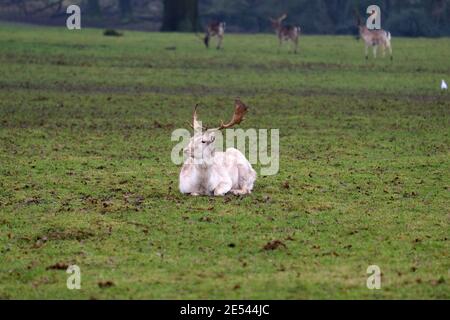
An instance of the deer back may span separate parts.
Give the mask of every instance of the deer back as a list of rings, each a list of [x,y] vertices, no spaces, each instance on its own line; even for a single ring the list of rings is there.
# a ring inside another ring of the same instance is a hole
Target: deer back
[[[299,33],[298,27],[291,25],[281,26],[278,32],[278,36],[281,38],[287,39],[291,39],[292,40],[298,37],[298,31]]]
[[[224,33],[224,29],[225,23],[216,21],[209,23],[207,29],[207,33],[211,36],[219,35],[223,35]]]
[[[365,26],[360,26],[360,34],[361,38],[365,41],[366,44],[371,45],[380,45],[384,44],[389,41],[388,37],[388,33],[384,30],[382,29],[370,30]]]

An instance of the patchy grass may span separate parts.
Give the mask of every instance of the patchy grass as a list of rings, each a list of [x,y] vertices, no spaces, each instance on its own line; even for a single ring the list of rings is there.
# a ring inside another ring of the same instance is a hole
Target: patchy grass
[[[449,258],[450,96],[439,91],[440,79],[450,75],[449,39],[393,39],[395,60],[363,61],[363,44],[348,37],[302,37],[300,54],[277,53],[274,35],[226,35],[224,51],[205,50],[195,35],[124,32],[123,37],[104,37],[101,30],[87,29],[75,33],[64,29],[1,25],[0,34],[0,298],[54,298],[259,299],[450,298]],[[179,167],[170,162],[172,130],[185,126],[195,103],[201,103],[200,117],[209,124],[228,117],[237,94],[252,107],[243,128],[280,128],[280,172],[277,176],[259,177],[253,194],[247,197],[193,198],[181,195],[177,189]],[[77,263],[82,272],[82,290],[67,290],[65,267]],[[374,263],[382,269],[382,289],[373,291],[366,289],[366,268]]]

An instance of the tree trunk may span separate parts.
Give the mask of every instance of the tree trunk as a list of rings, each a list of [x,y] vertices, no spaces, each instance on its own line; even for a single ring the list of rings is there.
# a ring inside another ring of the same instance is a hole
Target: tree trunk
[[[199,31],[198,4],[198,0],[164,0],[164,9],[163,22],[161,30],[164,31],[182,31],[186,32]]]

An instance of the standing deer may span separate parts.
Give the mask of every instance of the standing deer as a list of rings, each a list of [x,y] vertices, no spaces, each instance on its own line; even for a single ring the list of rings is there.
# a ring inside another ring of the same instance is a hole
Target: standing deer
[[[282,25],[282,21],[287,18],[287,14],[283,14],[283,15],[276,19],[270,17],[269,19],[271,22],[274,29],[279,40],[278,53],[282,45],[283,40],[286,41],[292,41],[295,47],[294,52],[297,54],[299,37],[301,32],[301,28],[297,26],[289,25]]]
[[[375,59],[377,56],[377,52],[379,46],[382,50],[382,56],[385,57],[386,49],[390,50],[389,51],[391,62],[393,59],[393,55],[391,41],[391,33],[381,29],[369,30],[366,25],[362,24],[360,16],[358,14],[357,19],[357,25],[359,29],[359,34],[365,43],[365,57],[367,61],[369,55],[368,51],[370,46],[371,46],[373,50],[373,55]]]
[[[231,121],[225,125],[222,121],[219,127],[212,129],[204,129],[197,119],[197,105],[194,110],[192,127],[194,128],[194,135],[187,146],[183,151],[187,157],[182,167],[179,178],[179,188],[182,194],[189,194],[193,196],[206,195],[222,196],[230,192],[236,195],[243,195],[251,193],[256,177],[256,173],[249,162],[241,152],[234,148],[229,148],[224,152],[216,152],[214,144],[215,138],[215,132],[229,128],[241,122],[247,110],[247,106],[238,99],[235,100],[235,110]]]
[[[225,30],[225,22],[213,22],[209,23],[206,30],[204,39],[203,40],[206,47],[209,48],[209,44],[211,37],[217,36],[218,40],[216,49],[217,47],[218,51],[221,48]]]

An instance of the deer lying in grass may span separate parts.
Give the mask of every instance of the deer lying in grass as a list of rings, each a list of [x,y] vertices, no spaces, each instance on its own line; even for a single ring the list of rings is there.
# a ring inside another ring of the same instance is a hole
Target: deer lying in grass
[[[209,44],[211,37],[217,36],[218,40],[216,49],[217,48],[218,50],[222,48],[222,44],[225,30],[225,22],[213,22],[208,24],[205,34],[205,36],[203,40],[206,47],[209,48]]]
[[[287,25],[282,26],[282,21],[287,18],[287,14],[283,14],[283,15],[276,19],[272,18],[269,18],[276,33],[279,40],[278,53],[282,45],[283,40],[287,41],[291,40],[294,45],[294,53],[297,53],[298,47],[299,37],[301,30],[301,28],[297,26]]]
[[[204,129],[197,120],[197,105],[194,111],[193,118],[194,138],[193,136],[184,151],[187,158],[182,167],[179,178],[179,188],[181,193],[195,196],[202,195],[207,195],[222,196],[230,192],[236,195],[243,195],[251,193],[256,177],[256,173],[249,162],[241,152],[234,148],[229,148],[224,152],[216,152],[214,144],[215,138],[215,132],[231,127],[241,122],[247,110],[247,106],[238,99],[235,100],[235,111],[232,120],[226,124],[222,123],[218,128],[203,130]]]
[[[361,24],[361,19],[358,15],[357,23],[358,25],[360,38],[362,38],[365,43],[365,57],[367,61],[369,53],[368,52],[370,45],[373,49],[373,55],[375,59],[377,56],[377,51],[379,47],[382,49],[382,56],[385,57],[386,49],[390,50],[389,51],[391,62],[393,59],[393,55],[391,41],[391,33],[381,29],[369,30],[366,25]]]

